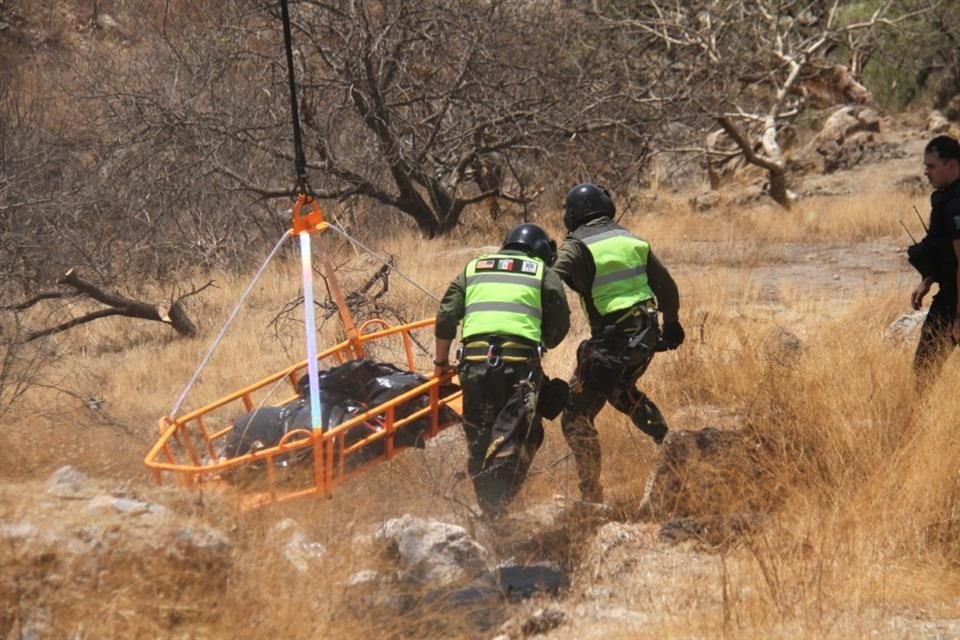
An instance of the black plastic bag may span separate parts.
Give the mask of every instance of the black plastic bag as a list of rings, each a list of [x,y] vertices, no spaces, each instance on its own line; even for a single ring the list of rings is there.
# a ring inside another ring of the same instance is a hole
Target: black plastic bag
[[[331,429],[426,382],[427,378],[414,372],[404,371],[390,364],[366,360],[354,360],[318,373],[318,381],[321,409],[321,423],[324,430]],[[293,429],[312,429],[308,376],[304,375],[297,383],[299,398],[279,407],[263,407],[246,414],[236,420],[224,446],[223,454],[229,458],[277,445],[283,437]],[[424,447],[423,433],[430,425],[430,416],[424,416],[398,430],[394,437],[394,445],[400,447]],[[351,428],[345,436],[345,443],[347,447],[383,428],[382,419],[374,418]],[[399,420],[428,405],[430,397],[426,394],[409,400],[395,407],[394,419]],[[370,446],[358,460],[373,458],[382,453],[385,444],[382,440]],[[456,414],[447,407],[441,407],[441,422],[449,422],[456,419]],[[457,389],[454,385],[449,385],[440,392],[446,395]]]

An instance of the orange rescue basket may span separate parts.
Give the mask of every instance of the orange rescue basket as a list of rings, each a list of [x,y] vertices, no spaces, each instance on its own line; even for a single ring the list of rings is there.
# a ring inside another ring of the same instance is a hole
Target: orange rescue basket
[[[424,383],[325,431],[318,428],[290,430],[276,445],[226,459],[220,453],[238,414],[253,411],[258,405],[254,398],[286,379],[295,393],[297,381],[309,365],[305,360],[184,415],[163,417],[158,421],[159,439],[146,456],[145,463],[158,485],[171,480],[184,487],[222,491],[228,487],[236,487],[240,507],[246,509],[308,496],[329,496],[336,487],[381,462],[392,459],[403,448],[395,444],[397,433],[424,418],[429,423],[421,435],[426,440],[458,422],[461,411],[461,392],[440,393],[450,378],[430,378]],[[416,371],[412,332],[433,325],[433,318],[393,327],[381,319],[371,319],[355,329],[330,263],[323,260],[329,287],[347,332],[346,340],[317,354],[318,367],[323,368],[363,357],[373,342],[401,339],[405,351],[407,371]],[[301,196],[293,207],[293,233],[323,231],[328,226],[314,200]],[[354,429],[375,421],[379,428],[359,440],[347,441],[347,435]],[[312,474],[307,463],[288,465],[287,460],[312,457]],[[307,203],[312,203],[312,211],[301,217],[300,208]]]

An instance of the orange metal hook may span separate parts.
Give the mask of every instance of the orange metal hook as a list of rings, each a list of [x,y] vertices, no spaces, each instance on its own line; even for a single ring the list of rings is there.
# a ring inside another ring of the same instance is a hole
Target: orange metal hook
[[[325,230],[327,226],[323,213],[318,204],[315,198],[301,191],[292,207],[292,220],[291,233],[295,235],[303,231],[312,232]],[[309,210],[305,213],[301,212],[304,206],[309,206]]]

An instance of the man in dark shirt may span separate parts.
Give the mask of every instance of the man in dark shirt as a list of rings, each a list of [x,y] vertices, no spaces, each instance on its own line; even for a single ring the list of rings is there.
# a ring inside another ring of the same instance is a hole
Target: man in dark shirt
[[[667,434],[668,428],[659,408],[635,385],[659,348],[675,349],[684,341],[684,333],[678,317],[679,295],[676,284],[668,271],[651,251],[649,244],[614,222],[615,207],[608,191],[599,185],[581,183],[568,192],[564,205],[564,222],[569,234],[559,249],[554,268],[564,282],[577,293],[590,322],[591,337],[580,344],[577,353],[577,367],[571,383],[571,398],[561,420],[563,433],[574,454],[583,500],[602,503],[602,488],[600,483],[601,451],[594,419],[606,402],[631,419],[635,426],[649,435],[659,444]],[[658,310],[663,315],[663,331],[659,327]]]
[[[541,363],[543,347],[552,348],[562,341],[569,329],[569,311],[561,280],[550,267],[555,257],[556,246],[541,228],[532,224],[521,224],[508,233],[500,251],[471,260],[449,286],[437,312],[435,330],[436,345],[435,376],[443,376],[452,369],[449,361],[450,349],[462,319],[462,345],[459,352],[459,379],[463,392],[463,426],[468,445],[468,469],[481,509],[486,517],[497,517],[520,488],[544,436],[538,403],[543,374]]]
[[[960,340],[960,301],[958,297],[960,274],[957,263],[960,256],[960,143],[950,136],[942,135],[934,138],[926,145],[924,157],[925,174],[932,187],[930,220],[927,234],[917,246],[924,259],[915,263],[923,278],[911,295],[911,305],[916,311],[921,308],[925,297],[935,282],[938,286],[938,292],[934,297],[922,327],[914,359],[914,368],[919,388],[924,388],[940,371],[950,353]]]

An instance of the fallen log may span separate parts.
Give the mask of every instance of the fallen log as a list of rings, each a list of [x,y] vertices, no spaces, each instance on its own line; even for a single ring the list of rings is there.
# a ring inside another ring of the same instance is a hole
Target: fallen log
[[[31,300],[31,306],[40,300],[72,296],[82,294],[109,307],[93,311],[50,327],[30,332],[24,338],[25,343],[47,336],[62,332],[100,318],[118,315],[128,317],[161,322],[169,325],[181,335],[193,338],[198,330],[187,314],[183,302],[188,297],[195,294],[212,285],[212,281],[201,287],[179,297],[173,301],[168,309],[164,310],[158,305],[128,298],[119,294],[106,291],[97,285],[80,277],[72,267],[56,283],[71,287],[75,292],[55,292],[38,296]],[[9,308],[21,308],[25,305],[14,305]]]

